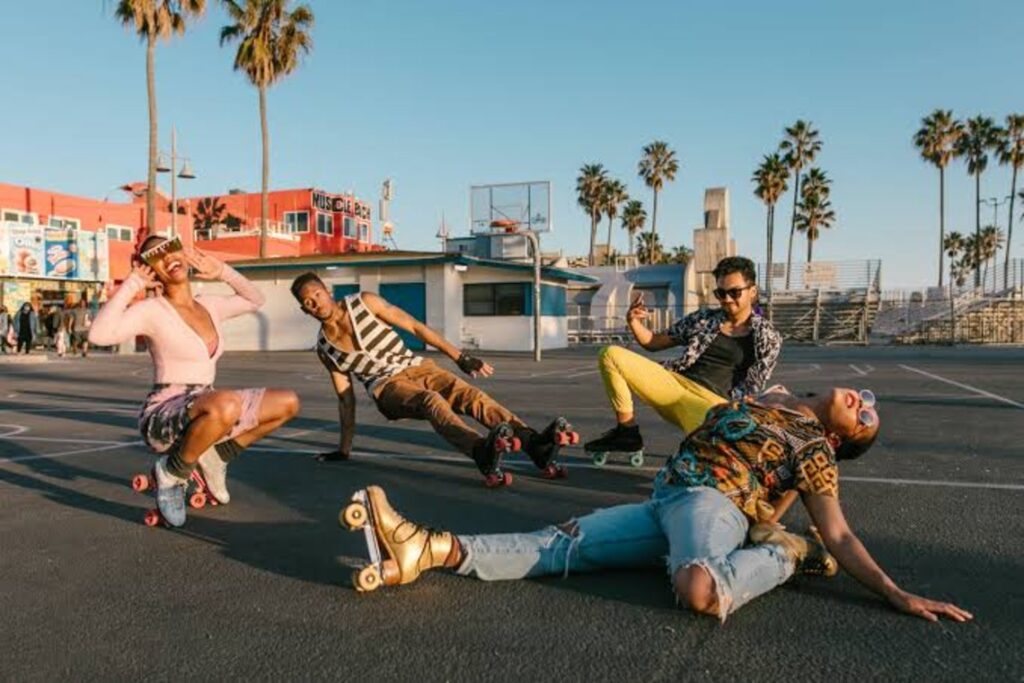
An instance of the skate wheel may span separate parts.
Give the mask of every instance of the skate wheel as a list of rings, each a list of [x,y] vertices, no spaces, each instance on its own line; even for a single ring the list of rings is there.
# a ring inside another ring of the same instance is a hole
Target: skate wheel
[[[504,451],[510,450],[510,445],[508,439],[500,437],[494,440],[494,446],[495,450],[499,452]]]
[[[557,446],[566,446],[571,443],[571,439],[570,435],[564,432],[562,432],[557,434],[555,441]]]
[[[569,475],[566,467],[559,465],[551,464],[546,468],[545,468],[543,476],[548,479],[554,479],[565,478]]]
[[[579,444],[581,440],[580,434],[576,432],[570,432],[570,444],[575,445]]]
[[[643,466],[644,462],[644,455],[641,451],[630,455],[629,461],[631,466],[638,468]]]
[[[195,509],[199,509],[204,507],[207,502],[207,498],[204,492],[194,492],[189,498],[189,506]]]
[[[161,521],[161,517],[159,511],[156,509],[150,509],[145,514],[143,520],[145,526],[150,527],[157,526]]]
[[[490,474],[485,477],[485,486],[488,488],[496,488],[510,485],[512,482],[512,474],[508,472],[503,472],[501,473],[494,473]]]
[[[592,454],[592,461],[595,466],[602,467],[607,463],[608,457],[608,452],[597,452]]]
[[[136,474],[131,481],[131,486],[134,491],[141,493],[147,491],[150,487],[150,481],[146,474]]]
[[[366,507],[361,503],[351,503],[342,510],[339,516],[339,523],[342,527],[352,531],[360,529],[365,526],[368,516]]]
[[[352,583],[357,592],[370,592],[376,590],[381,586],[382,582],[379,570],[376,565],[370,565],[352,573]]]
[[[504,472],[502,478],[502,485],[507,486],[511,485],[513,478],[512,474],[509,472]]]
[[[510,443],[510,451],[520,451],[522,448],[522,444],[521,440],[517,437],[512,437]]]

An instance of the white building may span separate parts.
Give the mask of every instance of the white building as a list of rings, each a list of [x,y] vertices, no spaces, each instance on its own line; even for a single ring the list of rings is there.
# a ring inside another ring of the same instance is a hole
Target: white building
[[[306,272],[315,272],[332,291],[336,299],[358,291],[375,292],[427,324],[455,344],[467,348],[502,351],[530,351],[533,347],[533,266],[523,263],[476,258],[467,255],[415,252],[380,252],[233,262],[232,266],[256,284],[266,297],[266,304],[254,315],[243,316],[226,325],[224,343],[233,350],[270,351],[310,349],[315,343],[319,323],[303,313],[289,290],[294,277]],[[541,312],[543,349],[565,348],[568,344],[566,289],[570,282],[596,283],[597,279],[571,270],[547,267],[542,270]],[[224,294],[228,287],[221,283],[197,283],[197,290]],[[411,349],[423,348],[422,342],[403,334]]]

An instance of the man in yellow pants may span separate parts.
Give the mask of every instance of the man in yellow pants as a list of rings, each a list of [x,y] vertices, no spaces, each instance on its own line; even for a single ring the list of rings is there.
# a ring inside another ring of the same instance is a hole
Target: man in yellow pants
[[[753,311],[757,296],[756,276],[753,262],[744,257],[728,257],[719,262],[713,272],[716,279],[715,297],[721,302],[721,309],[702,309],[679,320],[664,332],[654,333],[644,324],[649,315],[640,293],[632,303],[627,314],[628,327],[639,345],[648,351],[659,351],[678,346],[685,350],[680,357],[660,363],[618,346],[606,346],[599,352],[599,366],[606,391],[616,415],[616,427],[584,445],[598,466],[605,463],[609,452],[629,453],[633,466],[643,465],[643,441],[634,415],[633,394],[656,410],[662,418],[689,434],[703,422],[709,409],[730,399],[761,393],[774,369],[781,347],[781,337],[768,320]]]

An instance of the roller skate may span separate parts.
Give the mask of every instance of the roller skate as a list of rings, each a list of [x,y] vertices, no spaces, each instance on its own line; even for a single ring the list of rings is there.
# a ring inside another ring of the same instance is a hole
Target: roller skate
[[[625,426],[617,423],[616,427],[606,432],[596,439],[587,442],[584,446],[586,453],[591,456],[593,463],[599,467],[606,465],[610,453],[623,453],[628,455],[630,465],[634,467],[641,467],[644,463],[643,440],[638,425]]]
[[[207,505],[218,506],[218,500],[212,494],[206,481],[198,470],[194,470],[189,479],[182,482],[168,473],[164,467],[167,458],[161,458],[148,474],[136,474],[131,481],[131,486],[134,491],[141,493],[153,491],[157,499],[158,507],[147,510],[142,521],[147,527],[160,525],[179,527],[184,524],[186,515],[185,504],[187,496],[188,507],[199,510]],[[188,491],[191,483],[191,492]]]
[[[407,584],[416,580],[423,571],[444,566],[457,541],[450,532],[440,532],[414,523],[406,519],[391,507],[383,490],[376,486],[370,486],[353,494],[350,503],[339,512],[339,524],[350,531],[363,530],[370,559],[370,564],[352,573],[352,582],[357,592],[370,592],[382,586]]]
[[[838,570],[838,562],[825,548],[816,530],[812,529],[812,537],[807,537],[785,531],[781,525],[770,523],[757,523],[750,528],[749,535],[751,543],[762,545],[775,545],[781,548],[790,559],[795,563],[796,571],[800,573],[828,577],[836,576]]]
[[[557,462],[560,449],[564,446],[579,444],[580,437],[564,417],[558,417],[539,433],[528,427],[515,428],[516,434],[523,444],[523,449],[533,462],[542,472],[542,477],[550,479],[563,478],[568,475],[567,468]]]
[[[487,437],[481,440],[473,449],[471,456],[485,478],[485,487],[492,488],[510,485],[513,479],[511,473],[505,472],[501,469],[502,456],[506,453],[520,450],[522,445],[519,438],[515,436],[512,426],[503,422],[492,428]]]

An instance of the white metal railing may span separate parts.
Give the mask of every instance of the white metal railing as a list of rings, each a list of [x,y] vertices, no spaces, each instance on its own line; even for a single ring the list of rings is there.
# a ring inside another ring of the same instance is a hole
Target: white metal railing
[[[253,221],[248,225],[234,227],[223,223],[213,224],[208,227],[199,228],[194,231],[196,239],[213,240],[260,236],[261,232],[258,221]],[[295,242],[300,240],[299,234],[292,233],[289,226],[279,221],[267,221],[267,232],[269,238]]]

